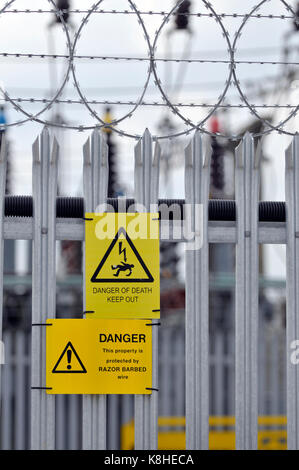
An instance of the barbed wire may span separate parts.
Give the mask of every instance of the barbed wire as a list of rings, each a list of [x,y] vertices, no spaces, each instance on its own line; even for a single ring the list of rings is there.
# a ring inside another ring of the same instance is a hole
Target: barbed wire
[[[86,100],[87,104],[106,105],[121,105],[130,106],[135,104],[135,102],[131,100],[125,101],[117,100],[113,101],[109,100]],[[259,104],[251,103],[251,107],[258,108],[270,109],[279,108],[284,109],[295,108],[299,105],[287,104],[283,105],[278,103],[272,104]],[[188,103],[179,102],[172,104],[177,107],[206,108],[213,108],[217,105],[214,103]],[[48,98],[36,98],[30,97],[26,98],[16,97],[12,100],[19,102],[36,103],[36,104],[53,102]],[[56,99],[54,104],[77,104],[84,105],[85,101],[81,100],[77,100],[65,98],[66,99]],[[140,102],[140,106],[154,106],[168,107],[167,103],[163,102],[151,101],[153,102],[145,101]],[[232,104],[228,103],[219,105],[219,108],[227,109],[230,108],[247,108],[248,106],[242,103]],[[1,98],[0,101],[5,102],[5,98]]]
[[[196,129],[212,135],[205,126],[210,117],[219,109],[240,108],[246,108],[263,124],[263,130],[256,136],[275,131],[289,135],[294,135],[284,128],[288,121],[297,114],[299,105],[274,103],[266,104],[251,103],[238,77],[238,65],[271,65],[298,66],[299,62],[286,60],[240,60],[236,59],[238,52],[238,41],[246,24],[253,19],[266,19],[292,20],[297,22],[298,18],[294,10],[286,0],[279,0],[287,11],[286,15],[266,14],[260,14],[259,10],[270,0],[262,0],[247,13],[217,13],[210,2],[202,0],[203,5],[208,12],[202,13],[197,12],[181,13],[185,16],[210,18],[215,21],[224,39],[227,57],[219,59],[204,58],[160,57],[156,54],[158,42],[165,27],[169,22],[171,18],[178,14],[178,9],[184,0],[179,0],[169,12],[161,11],[139,10],[132,0],[128,0],[130,10],[104,10],[99,8],[104,0],[99,0],[89,9],[59,10],[53,0],[48,0],[50,9],[12,9],[15,0],[9,0],[0,10],[0,15],[7,13],[25,14],[36,13],[55,14],[61,24],[66,38],[67,54],[47,54],[0,52],[0,58],[31,59],[63,59],[66,63],[66,69],[62,80],[51,98],[21,97],[11,97],[8,92],[0,87],[3,96],[2,101],[10,103],[23,117],[17,121],[0,126],[0,130],[33,121],[49,126],[81,131],[97,128],[109,127],[122,136],[139,139],[140,135],[126,132],[120,128],[120,124],[127,119],[131,118],[139,106],[161,106],[169,108],[188,128],[180,132],[165,135],[153,136],[156,140],[181,136],[187,134]],[[91,100],[86,98],[83,92],[76,73],[76,64],[77,60],[98,61],[139,61],[148,64],[145,80],[139,96],[136,101],[130,100],[115,101],[107,100]],[[137,19],[147,47],[147,57],[111,55],[81,55],[76,52],[83,30],[93,14],[134,15]],[[222,64],[228,66],[227,75],[224,79],[223,89],[216,103],[175,103],[170,99],[160,78],[157,63],[167,63],[194,64]],[[54,104],[77,104],[84,105],[96,122],[94,125],[69,125],[65,123],[52,122],[42,117],[45,112],[50,110]],[[108,125],[101,118],[94,106],[99,105],[125,105],[131,107],[130,111],[124,113],[120,118],[114,120]],[[258,113],[260,109],[289,109],[291,113],[287,117],[275,125]],[[162,21],[152,40],[142,17],[152,15],[162,16]],[[198,122],[192,122],[190,118],[184,115],[180,108],[207,108],[206,116]],[[83,17],[73,36],[64,18],[65,13],[80,13]],[[143,100],[152,77],[156,87],[160,94],[163,102]],[[242,18],[241,23],[232,40],[223,22],[224,18]],[[231,104],[224,102],[230,85],[234,85],[241,99],[241,103]],[[67,83],[71,80],[80,99],[71,99],[61,98]],[[44,105],[38,113],[32,114],[25,110],[21,103],[40,103]]]
[[[49,14],[55,14],[56,10],[52,9],[47,10],[43,9],[13,9],[4,11],[3,13],[27,13],[38,14],[42,13]],[[287,20],[295,18],[289,15],[259,14],[251,15],[251,18],[264,19],[278,19]],[[198,17],[213,18],[213,13],[192,12],[186,13],[173,12],[170,16]],[[92,13],[99,14],[113,14],[134,15],[135,12],[128,10],[115,10],[117,9],[109,10],[97,9]],[[226,13],[218,13],[218,16],[222,18],[247,18],[249,14],[231,13]],[[92,10],[88,9],[68,9],[70,10],[61,9],[62,14],[87,14]],[[143,16],[147,15],[152,16],[156,15],[161,16],[168,16],[169,13],[165,11],[152,11],[154,10],[143,11],[139,10],[140,15]]]
[[[210,59],[193,59],[171,58],[156,57],[154,62],[162,62],[185,63],[191,64],[194,63],[228,64],[237,65],[241,64],[254,65],[299,65],[299,62],[289,61],[273,61],[262,60],[257,61],[253,60],[239,60],[231,59],[233,60]],[[151,57],[117,56],[82,55],[73,55],[72,60],[81,59],[110,61],[108,60],[117,61],[132,61],[151,62]],[[70,60],[70,56],[63,54],[46,54],[24,53],[14,53],[0,52],[0,57],[29,58],[27,59],[35,58],[46,59],[50,58],[55,59],[66,59]]]

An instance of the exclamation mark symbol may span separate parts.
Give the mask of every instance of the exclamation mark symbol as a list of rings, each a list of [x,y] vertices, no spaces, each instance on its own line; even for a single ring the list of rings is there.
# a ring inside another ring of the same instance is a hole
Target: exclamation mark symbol
[[[72,351],[73,350],[69,349],[67,351],[67,363],[68,361],[67,369],[70,370],[72,368],[71,363]]]

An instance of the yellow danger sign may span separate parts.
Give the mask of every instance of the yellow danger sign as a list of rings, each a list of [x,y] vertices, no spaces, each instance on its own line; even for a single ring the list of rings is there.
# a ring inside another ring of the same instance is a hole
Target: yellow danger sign
[[[55,319],[46,321],[49,325],[46,329],[46,381],[47,393],[52,394],[150,394],[152,385],[152,326],[147,320],[126,320],[120,321],[107,319],[103,320],[71,319]]]
[[[160,318],[160,275],[159,252],[159,214],[153,213],[105,213],[101,214],[87,213],[85,227],[86,309],[88,318]]]

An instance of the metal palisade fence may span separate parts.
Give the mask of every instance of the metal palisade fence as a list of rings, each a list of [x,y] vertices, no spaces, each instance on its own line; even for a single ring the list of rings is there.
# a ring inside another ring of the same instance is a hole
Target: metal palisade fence
[[[161,240],[186,242],[185,390],[186,430],[186,449],[208,449],[209,445],[209,266],[209,243],[230,243],[236,246],[235,288],[235,374],[230,376],[235,382],[230,384],[235,390],[236,449],[256,449],[258,441],[258,353],[259,244],[285,244],[287,248],[287,331],[286,335],[287,415],[288,449],[299,449],[299,385],[298,367],[290,360],[291,348],[299,337],[299,313],[298,300],[299,254],[298,248],[299,232],[299,137],[295,136],[286,153],[286,222],[262,222],[259,216],[259,198],[261,142],[257,142],[247,133],[236,148],[235,167],[236,221],[209,221],[209,183],[211,150],[209,140],[198,131],[190,140],[185,152],[185,205],[189,207],[189,220],[193,237],[191,241],[183,229],[183,217],[161,220]],[[1,145],[0,176],[0,227],[1,239],[0,262],[0,307],[3,312],[3,256],[5,239],[33,240],[32,316],[31,377],[31,449],[54,449],[57,441],[55,434],[59,417],[57,407],[62,399],[45,393],[46,352],[45,321],[56,317],[56,240],[84,240],[84,218],[57,217],[56,208],[59,146],[46,127],[33,144],[33,218],[5,216],[5,187],[7,154],[5,144]],[[107,204],[108,170],[108,152],[105,135],[95,129],[83,148],[84,212],[95,212],[98,206]],[[135,202],[147,212],[159,206],[159,164],[161,153],[160,147],[147,129],[135,147]],[[158,365],[159,361],[158,340],[158,328],[153,328],[153,358],[152,377],[153,391],[151,395],[136,395],[134,411],[135,431],[135,449],[156,449],[158,444]],[[82,405],[82,449],[105,449],[107,445],[107,395],[84,395]],[[2,420],[5,413],[2,409]]]

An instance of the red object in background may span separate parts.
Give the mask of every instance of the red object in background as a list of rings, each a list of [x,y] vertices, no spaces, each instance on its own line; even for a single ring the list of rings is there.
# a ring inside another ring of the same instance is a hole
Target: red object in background
[[[184,309],[185,307],[185,289],[179,288],[173,288],[175,289],[168,290],[162,293],[161,294],[161,309],[163,310],[180,309]]]
[[[220,132],[220,124],[218,119],[217,116],[212,116],[210,120],[210,131],[215,134]]]

